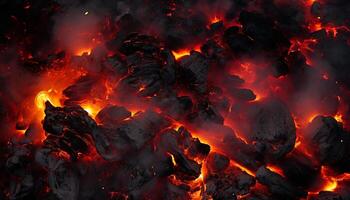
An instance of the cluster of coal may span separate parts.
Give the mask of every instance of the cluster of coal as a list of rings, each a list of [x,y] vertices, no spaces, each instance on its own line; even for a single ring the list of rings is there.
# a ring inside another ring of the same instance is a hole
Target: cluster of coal
[[[322,88],[321,96],[328,110],[338,110],[338,97],[350,101],[345,90],[350,87],[350,55],[349,32],[350,14],[343,14],[349,11],[349,1],[343,0],[314,2],[310,8],[312,15],[320,18],[323,24],[332,24],[346,27],[338,30],[335,37],[325,29],[309,32],[303,12],[305,5],[299,2],[293,4],[270,0],[252,1],[235,0],[229,1],[218,0],[122,1],[81,1],[74,3],[65,0],[47,1],[43,0],[35,1],[1,1],[0,21],[7,26],[0,28],[1,62],[10,62],[14,46],[20,46],[21,52],[18,56],[18,65],[35,77],[53,69],[60,69],[69,64],[84,67],[88,71],[63,90],[62,106],[56,106],[48,100],[45,104],[45,116],[41,124],[46,136],[40,143],[34,143],[28,130],[23,138],[1,142],[0,155],[0,189],[0,199],[23,200],[35,199],[64,200],[95,200],[154,199],[177,200],[197,199],[234,200],[293,200],[309,198],[315,200],[350,200],[350,182],[345,180],[333,191],[314,191],[322,184],[324,168],[333,170],[336,175],[350,173],[350,132],[331,116],[317,116],[306,126],[304,142],[312,151],[307,153],[296,148],[297,138],[297,127],[292,113],[296,110],[291,103],[272,94],[261,100],[254,91],[246,86],[244,78],[229,71],[232,61],[243,59],[255,59],[263,57],[268,66],[263,69],[262,77],[286,78],[293,87],[288,92],[294,99],[303,91],[310,78],[320,74],[310,66],[304,53],[299,50],[290,51],[294,38],[317,40],[313,47],[312,56],[327,61],[334,75],[333,80],[343,87],[332,85],[329,79],[314,79]],[[47,47],[55,44],[52,37],[55,15],[83,5],[92,10],[104,11],[106,20],[100,33],[104,36],[103,49],[95,48],[90,54],[70,55],[63,50]],[[80,106],[89,100],[104,97],[106,81],[115,83],[108,91],[108,103],[94,117]],[[211,23],[207,16],[205,7],[214,7],[223,4],[223,20]],[[200,43],[200,50],[193,50],[184,56],[175,59],[174,52]],[[6,121],[6,108],[1,107],[0,119]],[[228,120],[240,125],[236,130],[226,124]],[[142,110],[135,113],[128,109],[136,106]],[[223,22],[237,20],[237,25],[230,25]],[[277,166],[283,173],[276,172],[271,166]],[[202,134],[211,141],[200,139]],[[242,139],[237,132],[246,134]],[[9,90],[1,88],[1,94]]]

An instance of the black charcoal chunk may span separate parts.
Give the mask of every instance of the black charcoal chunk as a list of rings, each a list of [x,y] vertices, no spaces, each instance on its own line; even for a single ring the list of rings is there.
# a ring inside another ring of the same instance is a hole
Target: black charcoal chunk
[[[191,51],[190,55],[182,57],[179,63],[179,64],[181,68],[181,75],[183,79],[182,81],[186,84],[190,84],[185,86],[190,90],[192,90],[199,93],[205,93],[207,90],[207,83],[209,67],[209,63],[207,59],[200,53],[195,51]]]
[[[304,197],[308,194],[306,192],[296,187],[291,184],[284,178],[280,175],[271,171],[265,167],[263,166],[264,167],[260,167],[256,173],[256,177],[258,181],[262,184],[267,186],[269,190],[272,194],[277,195],[284,198],[284,199],[288,199],[292,200],[295,199],[299,199],[300,197]]]
[[[114,125],[118,124],[123,120],[131,116],[131,112],[129,111],[124,107],[111,105],[105,107],[101,110],[99,112],[96,116],[96,121],[105,125]]]

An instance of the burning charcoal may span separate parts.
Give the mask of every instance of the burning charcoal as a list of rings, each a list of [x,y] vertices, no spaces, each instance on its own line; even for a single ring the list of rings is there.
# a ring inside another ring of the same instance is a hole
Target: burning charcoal
[[[193,90],[199,93],[205,93],[207,90],[207,82],[209,66],[208,60],[200,53],[195,51],[191,51],[190,55],[182,57],[179,64],[180,65],[185,84],[190,84],[186,86],[189,88],[187,89]]]
[[[96,116],[96,120],[100,123],[104,124],[105,125],[109,125],[118,124],[123,120],[131,116],[131,112],[130,112],[125,108],[123,107],[110,105],[103,108]]]
[[[257,98],[253,91],[249,89],[233,88],[228,88],[229,95],[235,99],[242,101],[251,101]]]
[[[210,59],[214,60],[218,62],[218,65],[224,65],[224,63],[226,63],[228,55],[227,54],[226,50],[221,46],[214,40],[208,40],[205,44],[201,46],[201,51],[204,55]],[[220,67],[222,66],[217,66]]]
[[[148,97],[152,98],[157,95],[161,91],[169,91],[175,82],[175,71],[174,67],[169,63],[166,65],[162,65],[167,61],[171,61],[168,54],[168,57],[165,50],[160,53],[162,53],[166,60],[162,60],[162,58],[159,54],[153,55],[147,55],[137,52],[128,56],[126,61],[128,68],[129,74],[120,80],[118,85],[115,90],[115,94],[117,99],[123,101],[127,100],[130,101],[130,94],[138,95],[142,97]]]
[[[62,107],[55,107],[48,101],[44,104],[46,105],[45,112],[45,116],[43,124],[44,129],[49,133],[55,135],[59,136],[63,134],[65,129],[69,129],[74,131],[80,134],[84,134],[91,133],[92,129],[97,125],[92,118],[88,116],[88,114],[85,110],[78,106],[66,107],[60,108]]]
[[[76,160],[78,153],[87,153],[89,148],[87,147],[90,142],[90,138],[89,136],[96,125],[95,121],[90,117],[89,117],[87,112],[78,106],[68,107],[56,107],[52,106],[49,102],[46,102],[45,115],[43,126],[44,128],[49,134],[44,142],[46,146],[55,149],[57,148],[69,153],[72,158]]]
[[[108,128],[103,126],[99,126],[93,130],[92,135],[98,152],[104,159],[113,161],[121,159],[129,153],[135,151],[139,150],[148,142],[160,131],[165,128],[169,126],[169,122],[164,118],[158,114],[151,111],[147,111],[143,113],[139,113],[135,116],[134,116],[129,120],[123,121],[119,126],[115,127]]]
[[[163,112],[168,115],[177,120],[182,119],[189,114],[192,110],[193,104],[191,98],[186,96],[182,96],[178,97],[174,95],[171,95],[161,94],[154,97],[155,104],[161,108],[162,112]]]
[[[324,191],[320,192],[317,196],[313,196],[309,199],[312,200],[344,200],[340,195],[333,192],[327,192]]]
[[[210,150],[210,146],[206,144],[199,142],[201,141],[197,138],[193,138],[190,132],[188,131],[187,131],[183,126],[179,128],[177,132],[178,132],[180,138],[178,140],[180,146],[187,150],[188,155],[194,157],[198,157],[203,158],[207,156],[209,154]]]
[[[23,67],[27,70],[33,73],[40,73],[52,68],[57,67],[55,68],[63,67],[65,63],[65,59],[64,61],[65,56],[65,52],[60,52],[56,54],[49,55],[45,58],[44,58],[35,57],[26,59],[23,61]]]
[[[203,144],[197,139],[192,138],[189,132],[182,127],[177,131],[173,130],[169,130],[165,132],[161,135],[159,139],[159,143],[158,147],[166,153],[170,153],[174,158],[175,164],[176,162],[175,169],[175,173],[179,179],[184,180],[194,180],[200,175],[201,171],[201,165],[190,158],[200,158],[202,159],[209,154],[210,148],[208,145]],[[189,152],[186,155],[185,152]]]
[[[223,139],[222,144],[223,152],[227,156],[232,160],[234,160],[245,166],[249,169],[253,170],[257,170],[259,166],[261,166],[262,162],[262,158],[259,155],[255,148],[251,145],[246,143],[234,136],[234,134],[233,130],[226,127],[224,127],[216,131],[220,131],[227,132]]]
[[[262,184],[267,186],[268,187],[270,192],[274,194],[284,198],[285,199],[297,199],[301,197],[305,197],[307,193],[295,187],[285,180],[282,176],[271,171],[265,167],[260,167],[256,173],[256,177],[258,181]]]
[[[326,165],[331,166],[335,169],[342,171],[350,171],[350,151],[349,147],[350,141],[350,136],[348,132],[344,131],[341,125],[332,117],[328,117],[318,116],[312,120],[307,129],[307,137],[310,145],[312,146],[313,154],[317,160],[321,163]]]
[[[206,189],[206,194],[210,196],[214,199],[236,199],[240,195],[244,195],[248,193],[250,189],[255,183],[254,177],[251,176],[237,168],[231,167],[224,171],[217,173],[212,173],[214,174],[209,173],[205,179]]]
[[[108,57],[107,57],[105,61],[103,63],[104,69],[107,73],[111,73],[114,75],[123,76],[127,74],[128,69],[125,63],[120,56],[116,55]]]
[[[210,26],[210,30],[214,32],[216,32],[224,29],[224,26],[223,21],[217,21],[219,22],[212,23]]]
[[[206,165],[207,163],[207,168],[211,171],[215,173],[220,172],[224,170],[229,166],[229,162],[230,160],[225,156],[221,154],[217,153],[210,153],[207,159]]]
[[[252,132],[254,135],[254,140],[257,144],[258,150],[267,155],[271,155],[277,158],[281,157],[290,152],[294,147],[295,142],[296,138],[296,128],[291,114],[288,109],[283,103],[278,100],[269,99],[262,102],[261,106],[254,117],[252,124]]]
[[[192,123],[200,125],[204,123],[212,123],[223,124],[224,120],[220,113],[209,103],[211,102],[200,102],[199,104],[198,102],[197,110],[189,115],[187,120]]]
[[[181,152],[174,152],[173,154],[176,165],[175,166],[175,173],[177,177],[181,180],[194,180],[200,176],[201,172],[201,165],[196,162],[196,161],[186,158],[186,156]]]
[[[310,187],[314,182],[318,176],[320,172],[320,166],[319,166],[310,158],[301,152],[294,150],[289,154],[285,157],[277,161],[278,165],[282,168],[283,172],[286,177],[288,181],[297,186],[302,186],[300,187],[306,188]]]
[[[64,101],[65,105],[72,105],[76,104],[90,96],[90,91],[91,93],[92,88],[96,81],[96,77],[88,76],[82,76],[72,85],[66,88],[63,92],[63,93],[68,99]]]
[[[155,53],[160,51],[158,42],[154,37],[145,35],[141,35],[137,33],[133,33],[126,37],[120,48],[120,51],[126,55],[130,55],[136,52],[137,51],[139,51],[149,54]]]

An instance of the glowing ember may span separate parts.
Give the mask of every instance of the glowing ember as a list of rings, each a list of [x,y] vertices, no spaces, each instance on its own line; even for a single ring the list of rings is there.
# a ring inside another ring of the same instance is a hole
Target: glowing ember
[[[75,53],[76,56],[90,55],[92,51],[92,48],[80,48],[82,49],[78,49]]]
[[[35,100],[35,104],[38,109],[42,111],[45,109],[45,105],[46,101],[48,101],[52,104],[58,106],[60,105],[59,100],[57,98],[57,91],[53,90],[54,89],[50,89],[46,91],[41,91],[36,95]]]

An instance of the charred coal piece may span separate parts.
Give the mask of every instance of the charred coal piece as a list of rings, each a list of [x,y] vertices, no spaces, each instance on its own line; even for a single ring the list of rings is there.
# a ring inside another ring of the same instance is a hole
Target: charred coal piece
[[[152,111],[147,111],[143,113],[139,113],[128,120],[124,120],[117,126],[111,127],[99,126],[93,130],[92,134],[95,144],[97,150],[102,157],[107,160],[114,161],[122,159],[128,153],[139,150],[155,136],[159,132],[163,129],[169,126],[170,124],[167,120],[158,114]]]
[[[78,176],[74,169],[72,167],[70,163],[60,159],[56,160],[51,160],[51,162],[49,162],[49,166],[48,181],[51,189],[58,199],[63,200],[75,200],[78,198],[79,190],[79,181]]]
[[[318,193],[320,194],[313,196],[311,196],[310,200],[345,200],[338,194],[333,192],[329,192],[324,191],[320,192]]]
[[[294,147],[295,142],[296,138],[296,128],[291,114],[286,106],[281,101],[273,99],[267,99],[261,103],[261,106],[256,113],[252,120],[252,133],[254,133],[254,139],[253,139],[256,143],[258,151],[268,156],[279,158],[285,155],[291,151]]]
[[[256,177],[258,181],[262,184],[267,186],[272,194],[276,195],[285,199],[289,199],[293,200],[294,199],[299,199],[300,197],[304,197],[308,194],[306,192],[296,187],[291,184],[284,178],[280,175],[271,171],[265,167],[263,166],[261,167],[260,167],[256,173]]]
[[[25,58],[22,62],[23,67],[30,72],[35,73],[39,73],[43,72],[52,68],[59,68],[64,66],[65,62],[65,52],[59,52],[56,54],[48,55],[47,57],[43,58],[38,57],[34,57],[26,59]]]
[[[285,176],[288,181],[295,185],[303,188],[307,188],[311,186],[319,175],[320,171],[320,166],[315,162],[303,153],[299,151],[295,150],[292,151],[292,152],[285,157],[277,161],[277,165],[282,169]]]
[[[35,189],[35,183],[33,175],[33,170],[29,166],[33,164],[32,159],[32,150],[30,145],[24,144],[11,144],[11,151],[9,157],[6,162],[6,168],[10,175],[9,181],[8,198],[11,199],[22,199],[27,198],[34,193]]]
[[[129,94],[133,94],[136,98],[136,95],[143,97],[148,97],[152,98],[161,91],[170,91],[172,87],[175,82],[175,69],[173,65],[172,66],[171,56],[167,54],[165,50],[155,55],[148,55],[140,52],[136,52],[127,56],[126,63],[128,67],[128,75],[123,78],[115,89],[115,92],[119,100],[131,99]]]
[[[206,101],[202,101],[204,102],[199,102],[195,111],[188,116],[187,119],[191,123],[199,125],[199,126],[204,123],[210,123],[223,124],[224,120],[224,119],[214,106],[211,105],[210,102]]]
[[[228,94],[233,98],[240,101],[251,101],[257,98],[253,91],[249,89],[237,88],[230,87],[229,89],[228,87]]]
[[[148,54],[158,53],[160,51],[160,47],[159,43],[154,37],[146,35],[142,35],[138,33],[132,33],[126,37],[122,44],[121,43],[120,51],[126,55],[130,55],[138,51]]]
[[[192,90],[201,94],[205,93],[207,90],[207,83],[209,67],[209,63],[207,59],[200,53],[195,51],[191,51],[190,55],[182,57],[179,62],[180,68],[180,73],[183,80],[181,79],[182,80],[184,84],[188,84],[186,88],[192,91]]]
[[[249,53],[247,54],[252,54],[254,50],[256,45],[254,41],[246,35],[243,34],[239,32],[240,28],[236,26],[235,26],[228,28],[224,33],[224,40],[233,52],[239,54],[244,54]]]
[[[90,93],[94,84],[97,82],[96,77],[86,75],[79,78],[75,83],[68,87],[63,91],[63,93],[68,99],[63,103],[66,105],[72,105],[77,104],[81,101],[88,98],[90,95]]]
[[[103,69],[107,74],[111,74],[120,77],[126,75],[128,71],[128,69],[126,65],[125,60],[122,59],[121,56],[117,55],[113,55],[106,58],[102,64],[103,65]]]
[[[95,121],[90,117],[86,111],[79,106],[61,107],[55,107],[48,101],[44,104],[46,105],[45,112],[45,116],[43,124],[43,127],[46,132],[50,134],[59,136],[63,135],[63,134],[66,129],[71,130],[80,134],[89,134],[96,126]]]
[[[349,147],[350,143],[350,136],[348,132],[344,131],[341,125],[332,117],[328,117],[318,116],[312,120],[307,129],[307,135],[309,140],[309,144],[313,147],[313,155],[318,159],[320,163],[333,167],[335,169],[342,171],[350,171],[350,151]]]
[[[90,138],[89,136],[96,125],[95,121],[88,115],[88,113],[79,106],[65,107],[56,107],[52,106],[50,102],[46,102],[45,115],[43,126],[44,130],[49,134],[43,143],[48,147],[54,149],[60,149],[70,154],[72,159],[76,159],[79,152],[80,153],[87,153],[89,148]]]
[[[216,64],[218,64],[217,68],[224,66],[228,59],[228,55],[226,50],[215,41],[216,40],[210,39],[212,40],[209,40],[204,44],[201,46],[201,51],[202,53]]]
[[[193,104],[191,98],[187,96],[181,96],[179,97],[174,94],[168,94],[160,93],[160,94],[153,98],[154,102],[154,103],[157,107],[161,108],[162,112],[168,115],[177,120],[184,119],[192,110]]]
[[[285,37],[283,33],[278,30],[274,28],[274,25],[272,21],[264,16],[263,14],[244,11],[240,15],[239,20],[243,27],[243,32],[251,38],[258,43],[258,45],[264,49],[271,49],[279,47],[285,49],[283,50],[288,50],[290,44],[289,40]]]
[[[236,75],[226,74],[225,74],[222,80],[222,84],[231,86],[232,87],[238,87],[242,85],[245,81],[243,79]]]
[[[226,135],[223,139],[222,145],[225,155],[229,157],[232,160],[234,160],[247,167],[247,168],[255,171],[256,170],[262,165],[263,159],[252,145],[248,144],[245,143],[236,137],[235,138],[233,130],[229,129],[230,130],[228,135]]]
[[[205,193],[214,199],[237,199],[238,195],[244,195],[248,193],[250,189],[255,183],[255,178],[237,168],[233,167],[230,167],[225,170],[217,173],[209,173],[205,178],[206,189]]]
[[[104,107],[96,116],[96,121],[104,125],[111,125],[111,126],[119,124],[121,121],[127,118],[131,117],[131,112],[129,111],[124,107],[118,106],[111,105]]]
[[[137,152],[130,152],[123,163],[118,166],[116,166],[111,163],[111,168],[112,166],[116,169],[111,172],[111,176],[107,178],[108,187],[111,191],[115,191],[130,195],[133,199],[142,199],[141,197],[157,187],[157,182],[160,178],[164,178],[170,175],[173,171],[173,165],[170,156],[163,156],[166,155],[159,151],[154,151],[152,145],[147,145],[141,151]]]
[[[167,182],[165,190],[166,192],[163,193],[163,195],[162,199],[168,200],[189,199],[190,199],[189,190],[190,192],[190,187],[184,184],[177,185]]]
[[[158,147],[166,153],[170,154],[174,157],[175,163],[175,173],[177,177],[181,180],[195,180],[200,175],[201,171],[201,165],[192,159],[196,158],[199,159],[204,159],[208,154],[210,150],[209,145],[203,144],[197,139],[193,138],[187,130],[182,127],[178,131],[172,130],[168,130],[161,135],[159,139]]]
[[[186,157],[184,153],[180,152],[174,152],[173,157],[174,155],[175,163],[176,163],[175,168],[175,173],[177,177],[181,180],[194,180],[200,176],[201,172],[201,164],[198,164],[197,162]]]
[[[230,159],[225,156],[221,154],[217,153],[213,152],[215,153],[210,153],[207,158],[206,166],[211,172],[215,173],[220,172],[226,169],[229,165]]]
[[[277,59],[273,59],[272,64],[273,72],[273,76],[278,78],[279,77],[287,75],[289,72],[288,64],[286,62],[284,58],[275,58]]]

